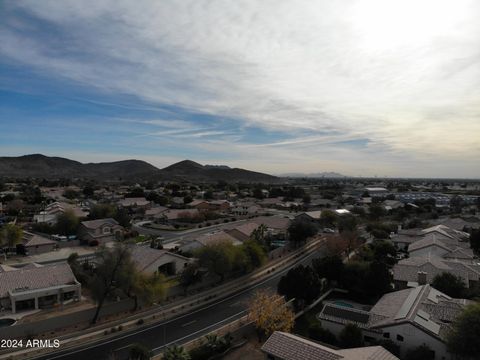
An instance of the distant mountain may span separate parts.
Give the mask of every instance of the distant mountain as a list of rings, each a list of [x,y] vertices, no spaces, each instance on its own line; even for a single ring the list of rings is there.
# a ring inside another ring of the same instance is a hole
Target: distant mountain
[[[189,160],[178,162],[163,169],[159,169],[145,161],[137,160],[126,160],[122,161],[84,164],[80,162],[58,157],[50,157],[38,154],[15,157],[0,157],[0,177],[23,178],[27,177],[40,178],[94,178],[102,180],[145,180],[149,179],[160,180],[179,180],[197,182],[215,182],[221,180],[229,182],[274,182],[279,178],[269,175],[236,168],[232,169],[224,165],[202,165]]]
[[[236,168],[231,168],[224,165],[205,165],[205,166],[190,160],[184,160],[162,169],[162,172],[170,175],[171,176],[181,178],[186,180],[191,179],[195,179],[198,181],[217,181],[222,180],[228,182],[244,182],[248,183],[259,182],[264,182],[269,183],[278,181],[278,178],[267,174]]]
[[[302,178],[342,178],[347,176],[334,172],[321,172],[319,173],[289,173],[278,175],[281,177]]]
[[[146,162],[138,160],[129,160],[105,163],[91,163],[85,164],[65,158],[55,157],[50,157],[38,154],[15,157],[0,157],[0,176],[5,177],[23,178],[27,177],[40,178],[88,178],[111,179],[131,179],[140,178],[144,176],[151,176],[159,173],[159,169]]]

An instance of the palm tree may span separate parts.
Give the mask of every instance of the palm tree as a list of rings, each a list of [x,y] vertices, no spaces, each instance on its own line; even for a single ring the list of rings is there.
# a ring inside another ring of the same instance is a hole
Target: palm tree
[[[181,346],[174,345],[169,347],[165,350],[163,357],[163,360],[190,360],[190,356],[188,352]]]
[[[153,354],[150,350],[141,344],[134,344],[130,349],[129,356],[129,360],[150,360]]]

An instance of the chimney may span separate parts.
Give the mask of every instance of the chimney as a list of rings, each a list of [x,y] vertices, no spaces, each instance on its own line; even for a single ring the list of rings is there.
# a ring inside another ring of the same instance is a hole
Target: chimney
[[[426,285],[427,281],[427,273],[422,271],[420,271],[417,273],[418,279],[417,281],[419,285]]]

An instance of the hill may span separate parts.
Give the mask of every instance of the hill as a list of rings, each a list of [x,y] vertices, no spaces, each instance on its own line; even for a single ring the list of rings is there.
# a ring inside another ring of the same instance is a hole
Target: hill
[[[207,182],[212,181],[241,182],[249,183],[260,182],[268,183],[275,182],[279,179],[270,175],[238,168],[233,168],[223,165],[204,165],[188,160],[184,160],[162,169],[162,172],[177,178],[181,178],[185,180],[194,179]]]
[[[0,157],[0,177],[23,178],[27,177],[52,179],[59,178],[93,178],[101,180],[171,180],[201,182],[215,182],[223,180],[229,182],[275,182],[278,178],[265,174],[241,169],[233,168],[223,165],[202,165],[190,160],[185,160],[169,166],[161,170],[142,160],[126,160],[113,162],[91,163],[84,164],[80,162],[60,157],[50,157],[39,154],[33,154],[16,157]]]

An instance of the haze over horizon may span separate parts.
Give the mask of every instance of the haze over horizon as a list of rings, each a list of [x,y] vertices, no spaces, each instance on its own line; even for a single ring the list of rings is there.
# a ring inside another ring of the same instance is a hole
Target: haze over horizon
[[[355,176],[480,178],[480,2],[466,0],[384,1],[380,0],[335,2],[327,1],[161,1],[6,1],[0,3],[0,123],[0,157],[38,153],[88,162],[140,159],[162,168],[185,158],[205,164],[221,164],[274,174],[332,172]]]

